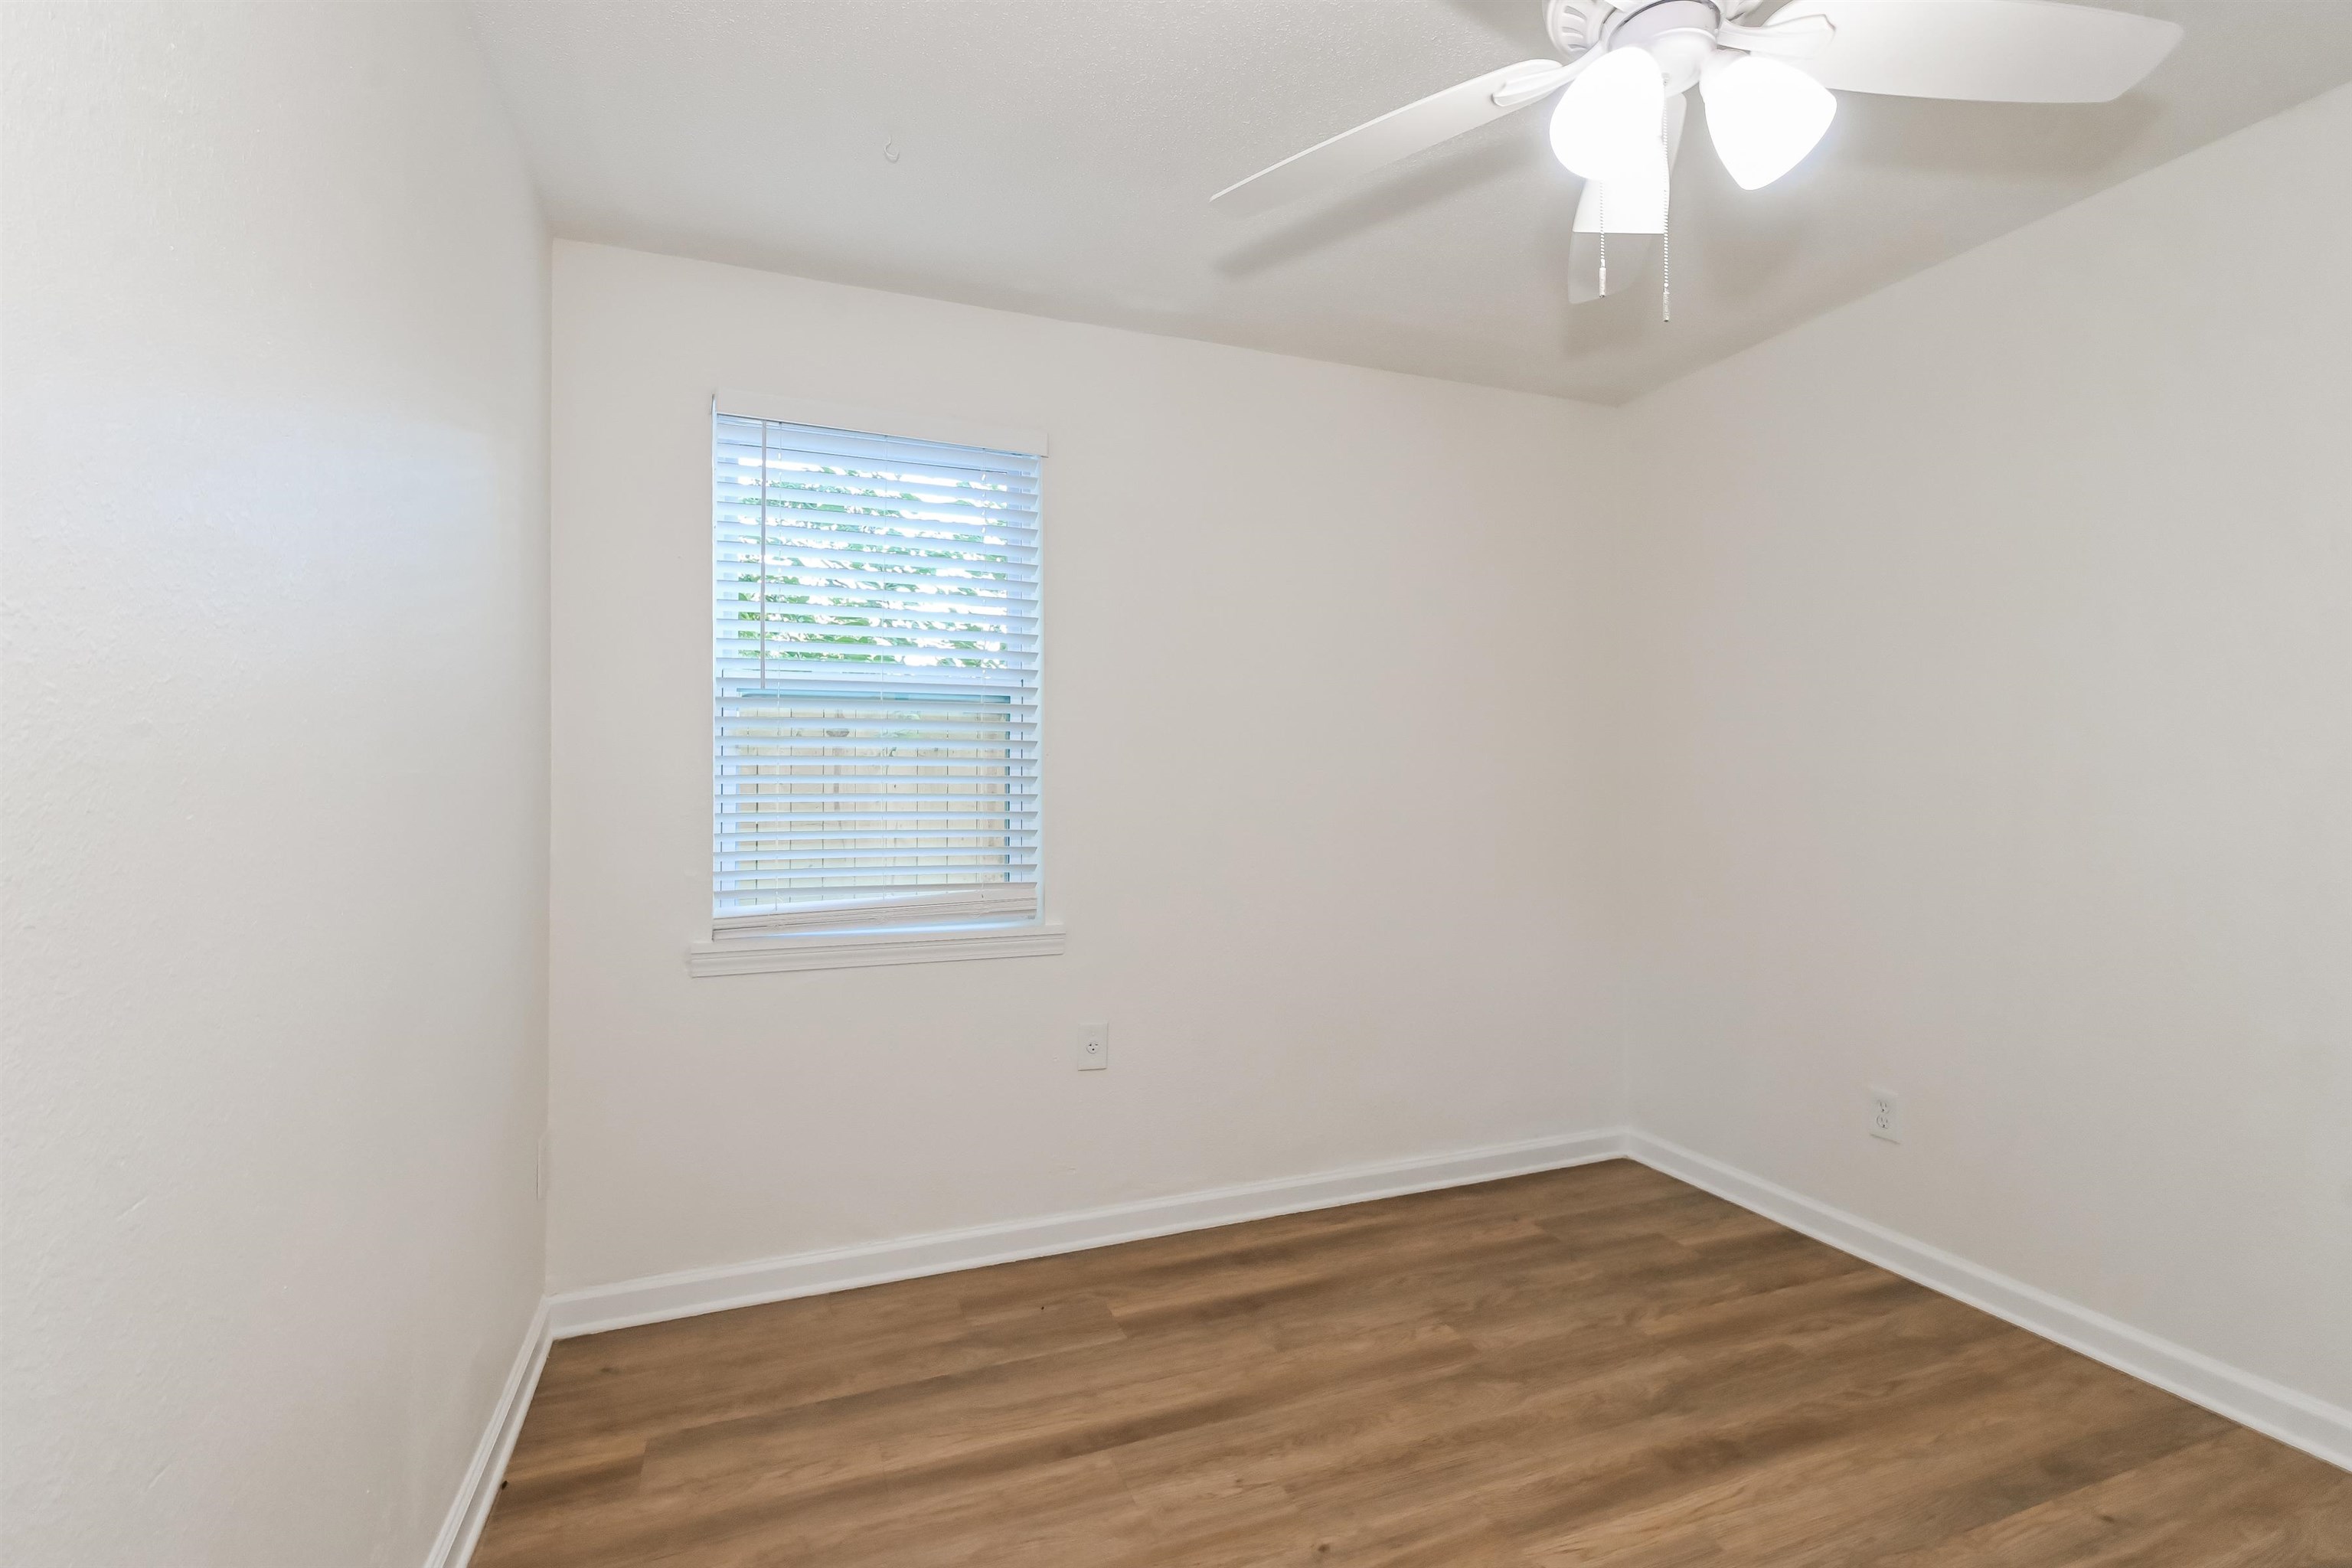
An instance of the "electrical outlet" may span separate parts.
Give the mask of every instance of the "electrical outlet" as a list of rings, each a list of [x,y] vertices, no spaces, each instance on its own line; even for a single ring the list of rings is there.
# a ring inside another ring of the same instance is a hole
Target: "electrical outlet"
[[[1079,1026],[1076,1041],[1076,1069],[1082,1071],[1108,1069],[1108,1026],[1107,1023],[1091,1023]]]
[[[1903,1140],[1899,1097],[1890,1089],[1872,1089],[1869,1098],[1869,1131],[1872,1136],[1890,1142],[1900,1143]]]

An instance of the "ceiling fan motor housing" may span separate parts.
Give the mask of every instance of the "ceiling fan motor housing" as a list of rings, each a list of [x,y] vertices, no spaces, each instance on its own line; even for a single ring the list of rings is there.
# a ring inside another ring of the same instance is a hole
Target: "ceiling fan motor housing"
[[[1665,91],[1671,95],[1685,90],[1698,80],[1703,66],[1717,49],[1722,14],[1711,0],[1656,0],[1615,15],[1602,40],[1604,48],[1639,47],[1650,53],[1664,71]]]
[[[1545,31],[1554,47],[1567,58],[1572,59],[1599,43],[1613,8],[1609,0],[1545,0]]]

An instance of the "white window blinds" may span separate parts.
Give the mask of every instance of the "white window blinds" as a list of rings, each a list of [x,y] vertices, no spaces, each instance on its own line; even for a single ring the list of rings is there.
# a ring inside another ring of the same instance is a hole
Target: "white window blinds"
[[[1037,724],[1040,459],[1034,456],[717,414],[714,444],[716,633],[714,926],[719,934],[962,923],[1034,918],[1038,909]]]

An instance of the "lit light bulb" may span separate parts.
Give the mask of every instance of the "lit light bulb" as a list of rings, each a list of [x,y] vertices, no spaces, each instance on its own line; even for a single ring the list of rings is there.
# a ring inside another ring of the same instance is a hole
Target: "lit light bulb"
[[[1723,163],[1741,188],[1755,190],[1774,182],[1804,158],[1822,139],[1837,111],[1835,96],[1810,75],[1778,60],[1748,54],[1704,74],[1701,85],[1711,139]]]
[[[1644,50],[1630,47],[1611,52],[1578,76],[1562,94],[1550,121],[1549,134],[1555,154],[1567,169],[1590,180],[1647,179],[1662,159],[1662,127],[1664,101],[1664,79],[1654,58]]]

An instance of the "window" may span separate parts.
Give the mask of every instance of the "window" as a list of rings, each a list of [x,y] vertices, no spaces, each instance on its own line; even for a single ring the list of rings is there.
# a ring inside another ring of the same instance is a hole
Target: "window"
[[[1035,920],[1038,911],[1039,456],[727,413],[715,413],[714,492],[716,603],[714,937],[982,926]]]

